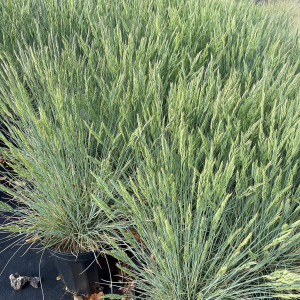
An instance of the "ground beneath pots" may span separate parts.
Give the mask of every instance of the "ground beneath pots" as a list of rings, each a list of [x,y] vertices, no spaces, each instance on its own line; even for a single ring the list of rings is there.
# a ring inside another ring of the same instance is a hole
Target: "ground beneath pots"
[[[14,300],[39,300],[44,299],[46,300],[51,299],[56,300],[60,299],[64,300],[73,299],[73,297],[64,290],[64,286],[62,282],[55,279],[58,275],[50,257],[45,254],[41,257],[42,253],[37,253],[31,250],[26,252],[27,248],[23,247],[19,249],[19,247],[15,247],[6,250],[0,254],[0,270],[2,273],[0,277],[0,299],[5,300],[9,299]],[[41,279],[41,285],[36,289],[27,284],[24,287],[21,291],[14,291],[10,285],[9,275],[16,272],[21,275],[32,276],[39,276]],[[0,249],[3,250],[9,243],[0,244]],[[7,262],[11,259],[11,262]]]
[[[73,300],[73,296],[68,293],[64,290],[64,286],[61,280],[55,280],[58,275],[52,260],[48,253],[37,253],[26,246],[21,247],[17,245],[16,247],[5,249],[10,245],[11,241],[2,242],[6,235],[2,233],[0,237],[0,300],[43,300],[41,299],[50,300]],[[41,278],[41,285],[37,289],[27,284],[24,287],[21,291],[15,291],[10,285],[9,275],[13,273],[19,273],[20,275],[33,276],[37,276]],[[5,199],[4,194],[0,192],[0,200]],[[0,218],[0,223],[4,220]]]
[[[28,248],[28,245],[21,246],[17,245],[9,247],[12,244],[13,240],[7,241],[8,235],[0,232],[0,300],[73,300],[73,295],[67,292],[63,283],[62,280],[58,280],[60,277],[56,268],[53,260],[48,251],[43,252]],[[11,287],[9,278],[10,274],[18,273],[19,275],[31,277],[41,277],[41,283],[38,288],[33,288],[28,282],[21,291],[16,291]],[[0,201],[6,202],[9,200],[6,195],[0,191]],[[110,287],[103,291],[105,295],[108,295],[111,291]],[[117,294],[122,294],[122,292],[116,287],[113,292]],[[0,227],[4,220],[0,215],[0,217]]]

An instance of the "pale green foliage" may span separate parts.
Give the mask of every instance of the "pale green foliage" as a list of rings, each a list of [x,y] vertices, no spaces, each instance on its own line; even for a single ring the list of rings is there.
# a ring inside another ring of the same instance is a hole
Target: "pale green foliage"
[[[1,67],[0,76],[1,118],[6,124],[14,144],[2,137],[10,149],[0,149],[17,174],[10,180],[24,183],[14,186],[14,191],[6,189],[19,203],[27,206],[15,210],[15,217],[11,223],[22,223],[18,233],[36,236],[46,245],[70,251],[81,251],[98,248],[99,242],[105,243],[105,234],[122,225],[110,223],[92,199],[90,195],[98,189],[93,185],[94,179],[90,172],[96,172],[106,178],[122,171],[128,161],[128,149],[127,145],[139,124],[139,115],[148,119],[152,113],[151,101],[152,89],[148,92],[149,108],[145,104],[144,96],[148,94],[143,88],[146,84],[146,79],[142,75],[138,81],[133,76],[136,67],[130,63],[129,45],[122,41],[120,29],[114,27],[115,19],[109,3],[98,4],[94,1],[54,1],[50,3],[42,1],[1,1],[0,12],[1,31],[0,40],[0,51]],[[126,23],[122,24],[122,30],[126,29]],[[12,229],[9,221],[7,229]]]
[[[246,1],[224,0],[205,0],[43,1],[1,1],[0,8],[0,86],[1,116],[9,126],[9,132],[17,146],[9,143],[10,149],[3,152],[18,173],[12,180],[20,182],[11,193],[25,206],[16,210],[14,219],[7,223],[7,230],[38,237],[45,245],[73,251],[90,250],[108,243],[115,248],[113,254],[131,266],[137,289],[150,299],[179,300],[206,300],[249,299],[257,294],[262,299],[271,295],[294,298],[299,287],[297,280],[282,281],[277,269],[292,275],[299,273],[299,184],[300,114],[299,36],[288,14]],[[121,232],[124,240],[135,256],[135,262],[131,261],[115,241],[116,232]],[[129,221],[144,243],[139,243],[127,230]],[[271,282],[283,282],[283,290],[277,291]],[[10,211],[1,205],[1,210]]]
[[[169,51],[176,51],[176,46],[182,49],[179,64],[174,64],[168,83],[168,89],[161,97],[164,117],[159,135],[151,133],[152,138],[141,136],[135,146],[136,160],[138,164],[135,175],[110,185],[114,187],[111,197],[133,219],[135,228],[143,242],[141,245],[129,231],[122,231],[135,260],[127,259],[121,248],[112,253],[129,264],[143,298],[172,300],[221,299],[249,299],[253,297],[264,299],[275,296],[290,300],[299,296],[300,286],[297,280],[284,279],[285,274],[299,274],[299,201],[300,197],[299,178],[300,121],[299,72],[299,59],[298,36],[290,29],[283,12],[278,14],[262,6],[258,7],[242,1],[177,1],[166,4],[168,28],[173,34],[169,39]],[[98,177],[98,187],[107,190],[109,185]],[[271,274],[278,274],[271,285],[270,278]],[[282,283],[280,291],[275,287],[278,282]],[[278,268],[286,270],[282,273],[276,273]]]

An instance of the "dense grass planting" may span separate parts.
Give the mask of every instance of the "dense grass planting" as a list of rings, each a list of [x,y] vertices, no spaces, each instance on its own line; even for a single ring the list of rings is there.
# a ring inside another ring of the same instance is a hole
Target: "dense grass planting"
[[[124,30],[131,17],[128,15],[121,28],[115,28],[114,8],[109,3],[97,4],[93,1],[59,1],[48,4],[37,1],[1,2],[1,5],[1,101],[1,118],[8,128],[12,143],[2,135],[9,149],[2,148],[3,155],[17,173],[11,180],[22,184],[14,185],[14,191],[5,189],[10,194],[24,207],[14,210],[14,217],[6,225],[6,229],[28,235],[27,239],[37,238],[48,246],[54,246],[59,249],[78,252],[98,248],[99,242],[105,243],[103,231],[107,232],[121,224],[111,224],[91,198],[95,190],[93,172],[109,178],[111,174],[121,173],[130,160],[128,144],[138,128],[156,114],[157,108],[152,103],[153,89],[147,86],[148,73],[155,75],[149,68],[148,63],[142,65],[145,70],[140,71],[136,68],[141,62],[131,63],[133,53],[128,54],[129,48],[135,49],[134,45],[129,46],[122,37],[120,29]],[[153,49],[150,47],[148,52],[134,50],[134,55],[139,54],[142,61],[147,54],[150,62]],[[144,29],[140,24],[141,35]],[[3,209],[9,208],[6,204]]]
[[[180,5],[174,9],[169,5],[170,19],[175,18],[173,33],[180,27],[176,37],[182,51],[180,55],[181,65],[176,77],[170,83],[168,92],[162,96],[161,102],[165,101],[164,119],[161,134],[153,143],[141,139],[136,145],[138,168],[135,175],[127,181],[119,181],[111,197],[132,216],[139,238],[124,231],[124,235],[136,258],[126,261],[142,295],[151,299],[269,299],[273,297],[284,299],[299,298],[300,285],[299,268],[299,151],[300,147],[299,122],[300,103],[299,98],[299,53],[297,37],[279,15],[259,7],[220,1],[205,3],[192,13],[189,6]],[[126,260],[126,254],[121,250],[115,254],[122,261]],[[99,186],[109,191],[108,186],[98,179]],[[191,34],[181,34],[185,30]],[[186,37],[199,39],[193,41]],[[195,2],[191,1],[193,10]]]
[[[299,35],[295,27],[300,23],[294,9],[293,15],[275,5],[255,5],[252,1],[216,0],[198,0],[50,1],[1,1],[0,8],[0,116],[10,139],[1,134],[8,148],[2,147],[1,154],[15,172],[5,175],[11,186],[0,187],[14,197],[14,208],[6,203],[1,204],[1,212],[7,216],[7,221],[1,228],[29,242],[40,241],[44,246],[75,253],[104,248],[119,259],[125,271],[132,276],[141,299],[186,300],[269,299],[273,297],[284,299],[297,299],[300,291],[300,222],[299,218],[300,184],[300,115]]]

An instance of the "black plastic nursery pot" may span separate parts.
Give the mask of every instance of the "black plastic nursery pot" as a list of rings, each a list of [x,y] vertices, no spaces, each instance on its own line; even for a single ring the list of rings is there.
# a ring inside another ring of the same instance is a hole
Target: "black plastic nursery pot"
[[[52,256],[58,272],[67,288],[67,290],[77,295],[85,295],[99,292],[107,288],[111,284],[110,266],[108,260],[103,256],[98,253],[91,252],[81,253],[76,256],[70,253],[60,252],[53,249],[48,249],[51,256]]]

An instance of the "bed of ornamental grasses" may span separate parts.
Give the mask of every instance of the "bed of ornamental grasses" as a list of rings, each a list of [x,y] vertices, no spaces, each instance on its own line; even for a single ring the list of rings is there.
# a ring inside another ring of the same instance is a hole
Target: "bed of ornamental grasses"
[[[287,5],[255,5],[254,1],[216,0],[150,0],[98,1],[88,0],[48,1],[21,0],[0,2],[0,120],[8,127],[9,141],[1,134],[9,149],[1,148],[2,155],[14,170],[14,174],[5,174],[13,188],[0,187],[14,197],[14,209],[7,203],[1,204],[1,213],[8,217],[1,230],[12,232],[20,242],[40,242],[44,246],[75,253],[102,248],[119,259],[122,267],[133,279],[141,299],[178,300],[285,299],[299,299],[300,287],[300,187],[300,101],[299,11],[295,5],[291,13]],[[127,256],[128,250],[134,257],[134,261]]]

